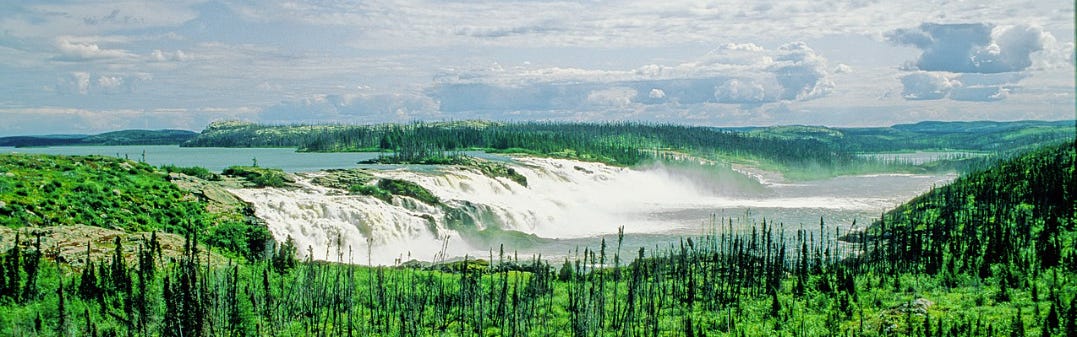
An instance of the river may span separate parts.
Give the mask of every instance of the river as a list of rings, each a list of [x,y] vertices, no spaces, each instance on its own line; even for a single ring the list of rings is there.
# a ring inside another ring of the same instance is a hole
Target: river
[[[183,148],[176,146],[72,146],[41,148],[1,148],[0,152],[117,156],[156,165],[201,166],[216,172],[229,166],[257,164],[299,174],[301,189],[245,189],[232,192],[254,205],[257,215],[266,220],[278,241],[292,235],[306,253],[308,245],[317,259],[334,260],[341,258],[356,263],[392,264],[406,259],[435,260],[435,256],[452,258],[467,255],[485,257],[504,243],[508,252],[518,252],[521,257],[537,254],[558,259],[586,246],[595,247],[603,236],[613,245],[618,227],[625,227],[625,251],[634,251],[640,247],[664,247],[684,237],[715,229],[714,225],[733,219],[735,230],[743,230],[765,219],[772,224],[780,224],[790,238],[799,227],[816,231],[821,217],[832,229],[850,230],[855,222],[862,228],[884,211],[955,178],[953,174],[933,175],[887,174],[848,176],[801,182],[788,182],[774,176],[744,175],[745,168],[709,176],[670,167],[623,168],[567,160],[471,154],[505,161],[529,180],[527,187],[464,170],[401,165],[363,166],[378,169],[377,176],[415,181],[445,201],[445,206],[462,211],[476,220],[475,229],[493,229],[518,231],[538,236],[512,239],[473,240],[445,219],[452,211],[398,198],[391,203],[364,196],[347,195],[308,183],[320,170],[359,167],[358,161],[374,158],[377,153],[300,153],[284,148]]]

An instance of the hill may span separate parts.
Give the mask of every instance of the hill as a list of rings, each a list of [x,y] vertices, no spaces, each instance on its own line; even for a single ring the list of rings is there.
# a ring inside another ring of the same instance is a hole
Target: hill
[[[811,141],[794,142],[709,128],[666,124],[612,123],[563,123],[541,122],[505,123],[473,121],[427,123],[364,125],[264,125],[236,122],[214,123],[183,146],[210,147],[295,147],[302,151],[325,152],[392,152],[402,161],[436,161],[448,152],[468,150],[530,154],[600,162],[622,166],[631,166],[661,157],[660,149],[683,151],[695,155],[711,157],[717,155],[750,157],[778,164],[810,164],[831,167],[850,161],[851,157]]]
[[[196,137],[197,133],[190,131],[165,129],[167,130],[126,130],[109,132],[93,135],[57,135],[23,136],[0,137],[0,146],[23,147],[54,146],[85,145],[177,145]]]
[[[211,210],[207,210],[207,203],[222,198],[207,198],[204,192],[180,188],[172,180],[188,180],[196,178],[170,174],[144,163],[103,156],[62,156],[15,154],[0,154],[0,225],[12,229],[83,225],[129,232],[162,231],[181,235],[192,231],[202,236],[207,243],[243,255],[259,254],[269,237],[266,229],[247,215],[250,211],[243,204],[221,205],[215,203]]]
[[[885,214],[869,231],[873,237],[889,237],[889,251],[875,251],[878,260],[884,260],[892,268],[909,269],[935,274],[945,270],[958,273],[967,271],[986,277],[1001,268],[1022,273],[1036,273],[1061,265],[1077,271],[1077,232],[1077,203],[1074,198],[1077,190],[1077,172],[1075,166],[1074,142],[1041,148],[1002,162],[990,168],[963,176],[947,186],[936,188]]]
[[[858,152],[895,152],[937,150],[949,150],[995,152],[1014,154],[1045,144],[1074,139],[1075,121],[1026,121],[1004,122],[985,121],[971,122],[948,122],[928,121],[911,124],[900,124],[889,127],[859,128],[833,128],[817,126],[782,126],[752,129],[747,131],[752,134],[773,136],[790,139],[810,139],[819,141],[845,151]]]

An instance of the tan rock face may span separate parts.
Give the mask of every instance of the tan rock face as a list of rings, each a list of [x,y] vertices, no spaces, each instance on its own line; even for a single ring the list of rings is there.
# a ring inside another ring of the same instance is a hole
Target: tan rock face
[[[122,231],[90,226],[76,225],[74,226],[54,226],[25,228],[19,229],[20,240],[22,249],[32,249],[36,237],[41,236],[41,246],[46,260],[80,270],[86,265],[87,252],[91,261],[106,261],[110,259],[115,249],[115,238],[119,237],[125,258],[129,264],[136,263],[136,254],[140,246],[146,247],[152,233],[147,232],[127,233]],[[184,237],[174,234],[158,232],[157,238],[162,250],[162,263],[181,256],[184,245]],[[5,251],[13,247],[15,239],[15,229],[0,227],[0,249]],[[224,260],[220,255],[212,254],[211,260]]]
[[[230,212],[246,208],[247,204],[230,193],[225,189],[230,188],[241,188],[243,183],[239,180],[234,178],[224,177],[219,181],[208,181],[199,178],[177,173],[172,173],[168,176],[171,182],[181,189],[202,200],[207,203],[207,211],[211,213],[221,213]]]

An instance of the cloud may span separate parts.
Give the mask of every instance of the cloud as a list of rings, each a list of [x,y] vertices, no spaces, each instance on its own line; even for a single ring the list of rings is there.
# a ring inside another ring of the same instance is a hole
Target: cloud
[[[189,55],[181,50],[177,50],[174,52],[169,52],[163,51],[159,49],[155,49],[150,55],[150,57],[153,61],[160,62],[165,62],[172,61],[181,62],[190,60],[191,58]]]
[[[805,101],[827,96],[835,86],[831,80],[827,60],[803,42],[796,42],[774,49],[767,49],[754,44],[724,44],[697,59],[673,65],[653,64],[626,70],[602,70],[556,67],[532,69],[503,68],[499,66],[481,67],[444,73],[436,77],[435,84],[424,92],[438,102],[442,112],[493,111],[527,111],[592,109],[598,106],[621,107],[631,104],[669,104],[686,105],[710,103],[731,104],[757,104],[787,101]]]
[[[666,97],[666,95],[664,91],[660,89],[656,88],[653,89],[652,88],[648,95],[648,98],[655,99],[662,99]]]
[[[76,71],[67,74],[58,78],[56,84],[53,88],[58,93],[68,95],[80,95],[82,96],[103,94],[108,95],[132,93],[136,91],[141,83],[151,80],[152,76],[146,73],[128,74],[102,74],[94,75],[88,72]]]
[[[950,79],[945,75],[940,73],[926,72],[915,72],[904,76],[900,79],[904,87],[902,93],[902,97],[908,100],[935,100],[945,98],[951,91],[955,85],[960,85],[960,82],[954,81]]]
[[[941,72],[928,72],[918,71],[901,77],[903,88],[902,97],[908,100],[937,100],[947,98],[957,101],[990,102],[1006,99],[1017,87],[1017,83],[1029,75],[1022,73],[976,74],[956,74]]]
[[[638,92],[647,92],[646,96],[641,94],[635,97],[635,102],[646,105],[650,105],[663,104],[670,102],[665,91],[660,88],[650,88],[648,91],[645,87],[644,89]]]
[[[1010,89],[1002,86],[978,86],[976,87],[958,87],[953,90],[950,96],[951,99],[958,101],[964,101],[983,102],[998,101],[1007,98],[1010,92]]]
[[[61,36],[56,39],[54,45],[61,55],[57,59],[69,61],[76,61],[100,59],[118,59],[133,58],[136,56],[123,49],[109,49],[101,48],[93,38],[66,36]]]
[[[413,94],[351,94],[343,95],[336,94],[332,95],[317,95],[296,100],[286,101],[263,109],[259,115],[261,121],[276,123],[323,122],[327,121],[361,123],[392,121],[404,122],[421,117],[428,117],[431,112],[437,111],[437,104],[425,96]]]
[[[562,30],[548,23],[542,24],[501,28],[486,28],[466,27],[456,30],[456,34],[466,36],[480,38],[500,38],[521,35],[544,35],[544,34],[560,32]]]
[[[629,105],[636,97],[638,93],[636,89],[625,87],[611,87],[613,88],[600,89],[591,91],[587,96],[587,102],[595,106],[622,107]]]
[[[834,83],[828,79],[827,60],[816,53],[804,42],[796,42],[785,45],[780,48],[783,53],[776,59],[777,63],[771,68],[782,89],[781,100],[806,100],[826,96],[834,87]]]
[[[775,100],[773,92],[776,91],[773,84],[769,85],[773,88],[769,90],[769,97],[767,88],[761,83],[748,79],[730,79],[715,89],[714,96],[718,103],[758,103],[771,102]]]
[[[1033,53],[1044,50],[1045,45],[1054,41],[1053,36],[1038,26],[1026,25],[1000,26],[983,23],[959,24],[945,24],[925,23],[914,29],[897,29],[886,34],[886,38],[892,43],[912,46],[921,49],[922,53],[918,59],[910,64],[910,68],[928,71],[946,71],[960,73],[995,73],[1027,70],[1032,64]]]
[[[249,120],[254,116],[253,109],[246,107],[183,109],[133,109],[97,110],[57,107],[23,108],[0,108],[0,114],[9,123],[0,123],[0,135],[19,135],[61,133],[90,134],[125,129],[157,129],[168,128],[198,131],[211,122],[217,120],[240,119]]]

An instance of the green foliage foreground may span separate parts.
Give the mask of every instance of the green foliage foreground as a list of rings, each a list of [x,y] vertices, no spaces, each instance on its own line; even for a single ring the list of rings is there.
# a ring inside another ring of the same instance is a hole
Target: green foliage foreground
[[[821,220],[818,228],[790,230],[766,220],[749,233],[734,234],[732,223],[715,224],[712,234],[684,240],[675,246],[626,249],[619,238],[611,248],[603,239],[599,248],[576,252],[557,269],[539,258],[524,261],[501,253],[489,260],[470,259],[432,268],[370,267],[310,261],[296,265],[289,259],[296,248],[286,243],[271,261],[244,264],[208,265],[191,238],[182,257],[169,262],[154,258],[155,242],[147,240],[134,264],[119,256],[82,270],[41,259],[40,245],[26,243],[2,254],[0,335],[135,335],[180,336],[270,335],[385,336],[882,336],[1072,336],[1077,334],[1077,257],[1074,226],[1074,145],[1046,147],[982,172],[972,174],[889,213],[866,232],[843,236],[859,244],[836,241],[840,235]]]
[[[16,229],[27,227],[85,225],[134,232],[162,231],[181,235],[191,231],[198,232],[213,246],[240,255],[253,258],[261,255],[267,240],[272,240],[264,225],[254,220],[249,209],[230,209],[217,212],[208,212],[204,201],[171,183],[169,172],[179,172],[212,180],[220,180],[219,176],[201,168],[187,168],[165,167],[159,170],[147,164],[105,156],[65,156],[10,154],[0,156],[0,226]],[[247,178],[265,185],[283,184],[284,174],[278,170],[252,169],[243,172],[267,172],[263,174],[248,173]]]

